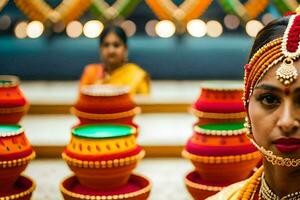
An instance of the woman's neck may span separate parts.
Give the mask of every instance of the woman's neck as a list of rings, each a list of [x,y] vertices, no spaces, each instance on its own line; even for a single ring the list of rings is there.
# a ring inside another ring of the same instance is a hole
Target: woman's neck
[[[275,166],[268,162],[268,161],[264,160],[264,168],[265,178],[268,185],[273,192],[281,198],[286,195],[300,191],[300,168]]]
[[[124,62],[120,62],[122,63],[117,63],[113,64],[109,63],[104,63],[105,68],[105,72],[109,74],[110,74],[115,70],[124,65]]]

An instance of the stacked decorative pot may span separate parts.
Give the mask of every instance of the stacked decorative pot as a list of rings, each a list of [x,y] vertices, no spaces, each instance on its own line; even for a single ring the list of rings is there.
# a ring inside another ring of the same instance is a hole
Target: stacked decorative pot
[[[28,107],[27,101],[19,88],[19,81],[17,77],[13,76],[0,76],[0,199],[11,200],[11,199],[26,200],[30,199],[35,187],[34,181],[27,177],[20,175],[26,168],[29,162],[35,157],[35,153],[26,137],[24,130],[18,123],[26,112]]]
[[[79,99],[73,109],[73,113],[77,114],[81,123],[73,128],[71,132],[71,139],[69,143],[62,154],[63,159],[65,160],[75,175],[63,180],[60,186],[61,191],[65,200],[90,199],[115,199],[138,200],[144,200],[148,198],[151,188],[151,183],[147,178],[132,173],[138,163],[144,156],[145,152],[136,142],[137,128],[132,125],[133,113],[122,117],[118,114],[129,111],[132,112],[136,107],[126,89],[119,87],[99,85],[90,87],[96,93],[90,93],[91,90],[81,92]],[[101,119],[97,118],[92,119],[79,114],[78,110],[85,113],[98,113],[94,115],[101,116]],[[114,116],[115,113],[117,118],[111,117],[103,119],[103,116]]]
[[[126,124],[136,126],[133,121],[135,115],[140,114],[140,108],[136,106],[130,95],[128,87],[121,86],[103,85],[91,85],[89,86],[85,86],[81,88],[79,97],[75,105],[71,109],[71,113],[75,115],[79,118],[81,124],[87,124],[96,123],[98,124],[103,123]]]
[[[194,199],[201,200],[218,192],[224,187],[236,182],[243,180],[249,177],[254,169],[261,160],[261,156],[255,147],[251,144],[246,135],[246,130],[244,127],[244,119],[246,114],[244,108],[242,100],[243,91],[241,83],[224,81],[220,82],[211,81],[202,83],[200,96],[192,107],[192,112],[198,119],[193,128],[194,132],[188,141],[183,152],[183,156],[191,161],[195,167],[195,171],[188,174],[185,178],[185,182],[188,189]]]
[[[0,75],[0,124],[17,124],[26,113],[29,107],[29,106],[23,94],[19,88],[19,81],[18,77],[14,76],[8,76]]]

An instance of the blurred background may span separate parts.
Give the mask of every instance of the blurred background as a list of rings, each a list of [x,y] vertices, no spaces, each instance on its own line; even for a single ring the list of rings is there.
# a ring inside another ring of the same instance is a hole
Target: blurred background
[[[203,9],[203,14],[188,22],[185,27],[173,26],[177,22],[165,21],[157,23],[161,20],[145,1],[138,1],[129,8],[126,14],[117,18],[114,22],[125,28],[129,36],[129,60],[138,64],[151,74],[152,79],[168,80],[231,79],[242,79],[243,65],[247,62],[247,58],[252,39],[263,26],[280,15],[273,3],[267,1],[268,6],[261,11],[252,11],[257,13],[255,17],[245,17],[243,13],[236,13],[240,5],[229,5],[236,6],[235,10],[227,9],[226,1],[218,1],[214,0],[207,9]],[[15,74],[26,80],[77,80],[86,64],[99,62],[98,42],[97,38],[101,32],[106,22],[99,13],[87,8],[81,16],[69,22],[65,25],[46,22],[42,24],[23,14],[13,1],[9,1],[0,13],[0,74]],[[57,6],[61,1],[57,0],[47,0],[46,2],[53,7]],[[173,0],[173,4],[180,5],[184,0]],[[238,2],[244,3],[248,1],[232,1],[232,4]],[[114,4],[114,0],[108,0],[107,3]],[[263,4],[264,1],[257,1],[257,4]],[[260,8],[259,6],[250,9]]]

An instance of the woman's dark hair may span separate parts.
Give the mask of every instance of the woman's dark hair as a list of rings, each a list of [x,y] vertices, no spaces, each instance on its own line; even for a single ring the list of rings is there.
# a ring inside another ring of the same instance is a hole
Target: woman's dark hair
[[[101,44],[109,33],[114,33],[121,39],[125,46],[127,46],[127,36],[125,32],[121,27],[112,25],[113,26],[109,26],[104,29],[101,34],[99,40],[100,44],[101,46]]]
[[[249,59],[250,60],[255,53],[263,46],[269,42],[273,40],[278,38],[283,37],[285,31],[289,21],[290,16],[284,16],[286,17],[282,17],[271,22],[267,25],[258,33],[256,37],[250,54]]]

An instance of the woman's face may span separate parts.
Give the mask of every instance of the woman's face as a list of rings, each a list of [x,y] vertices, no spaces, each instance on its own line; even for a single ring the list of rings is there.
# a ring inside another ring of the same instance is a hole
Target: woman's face
[[[276,71],[280,66],[280,62],[279,64],[271,68],[257,85],[253,92],[252,96],[250,97],[249,108],[249,116],[255,141],[266,149],[273,151],[277,155],[284,157],[296,158],[300,158],[300,126],[299,122],[300,118],[300,73],[298,78],[295,82],[288,86],[285,86],[276,79]],[[300,72],[300,62],[295,60],[294,64],[299,74]]]
[[[100,47],[101,49],[101,57],[105,63],[109,65],[113,65],[113,66],[122,64],[125,60],[125,56],[127,55],[127,48],[123,42],[115,33],[111,32],[106,36],[102,42]]]

